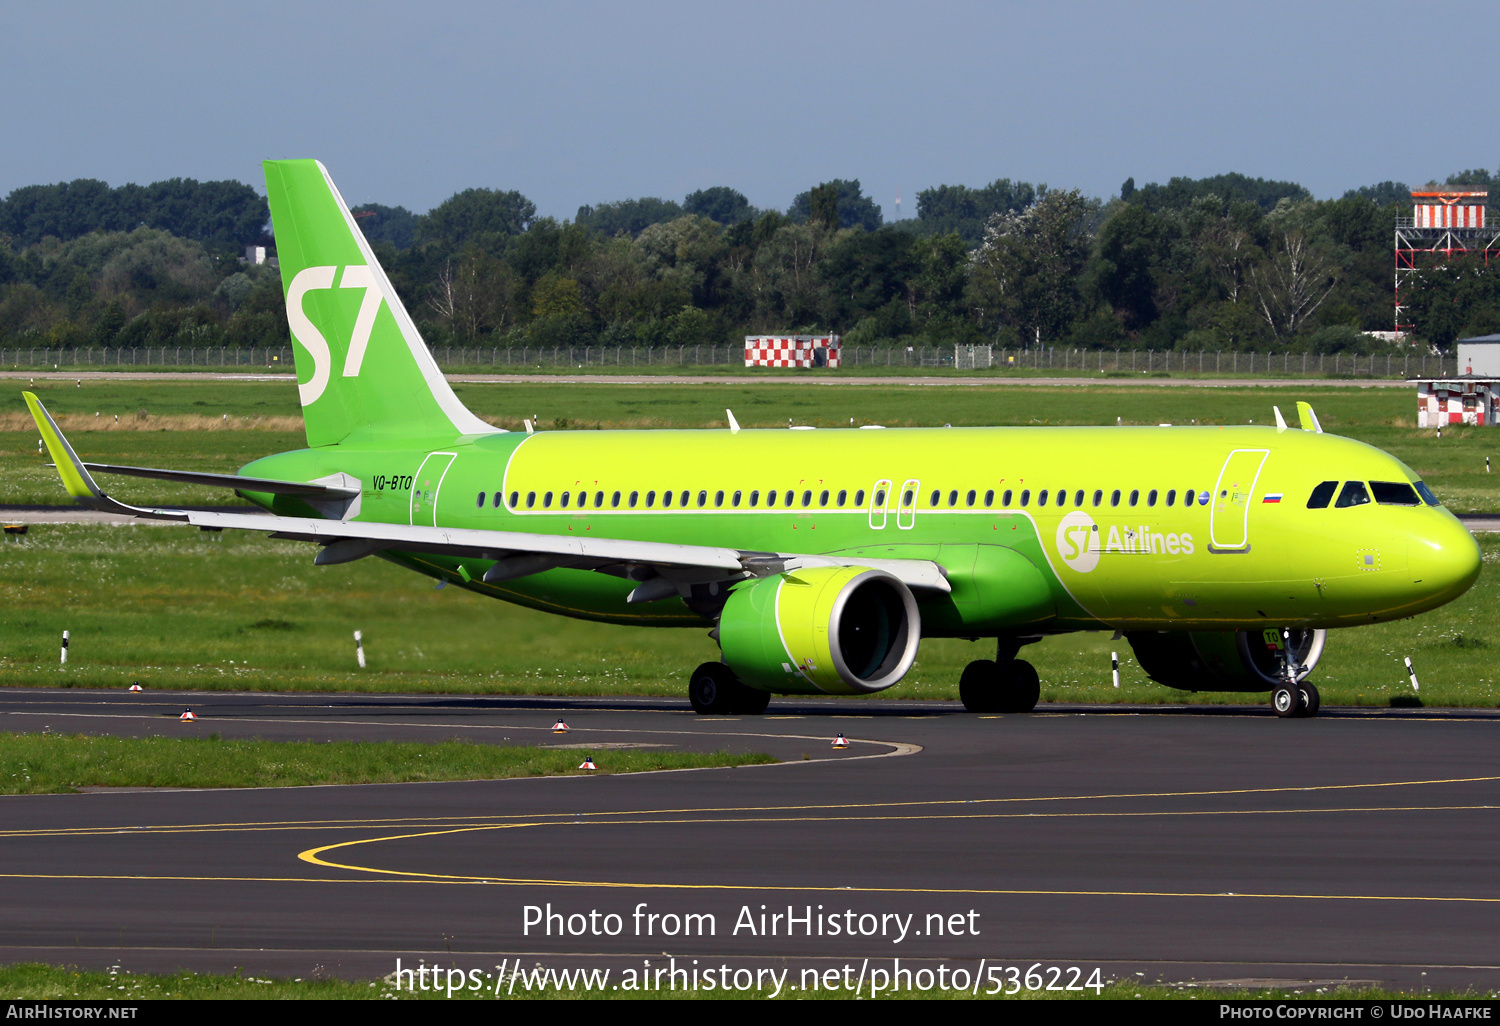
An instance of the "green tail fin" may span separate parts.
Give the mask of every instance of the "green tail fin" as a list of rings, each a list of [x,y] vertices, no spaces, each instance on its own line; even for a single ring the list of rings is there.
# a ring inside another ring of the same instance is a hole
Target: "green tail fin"
[[[396,441],[406,444],[427,438],[446,443],[464,435],[496,432],[462,405],[447,383],[321,162],[310,160],[264,161],[267,186],[309,447],[351,441]]]

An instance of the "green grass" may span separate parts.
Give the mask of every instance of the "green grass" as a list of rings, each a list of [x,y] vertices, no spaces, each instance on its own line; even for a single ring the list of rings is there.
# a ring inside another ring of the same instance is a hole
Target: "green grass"
[[[171,974],[133,973],[116,969],[101,971],[28,963],[0,967],[0,992],[9,1001],[111,1001],[129,1004],[142,1001],[223,999],[242,1000],[449,1000],[447,990],[421,990],[395,989],[390,979],[368,980],[264,978],[238,973],[234,975],[181,971]],[[1318,987],[1269,989],[1207,988],[1117,982],[1107,985],[1100,994],[1090,989],[1070,994],[1022,990],[1017,999],[1187,1000],[1216,1001],[1311,999],[1332,1000],[1401,1000],[1416,997],[1427,999],[1491,1000],[1492,992],[1404,992],[1381,988]],[[530,991],[518,982],[513,991],[495,993],[493,977],[480,990],[454,989],[453,1000],[622,998],[679,999],[768,998],[772,990],[692,992],[648,991],[590,991],[552,987]],[[783,989],[780,999],[848,999],[853,995],[838,991],[811,992]],[[947,991],[902,991],[901,998],[969,999],[970,993]],[[450,965],[494,973],[494,966],[481,970],[479,960],[460,957],[442,965],[445,980]],[[786,977],[788,985],[799,978],[799,967],[791,966]],[[619,981],[621,972],[614,970],[609,979]],[[973,964],[959,963],[963,969],[973,971]]]
[[[0,542],[0,685],[120,688],[138,679],[147,688],[589,695],[684,695],[692,668],[718,656],[706,630],[634,628],[567,619],[499,602],[453,587],[436,590],[430,580],[374,558],[331,567],[312,567],[313,547],[235,531],[212,536],[181,527],[40,525],[19,541]],[[1411,620],[1331,632],[1326,653],[1314,677],[1328,705],[1383,705],[1410,693],[1402,657],[1412,657],[1422,685],[1421,698],[1430,705],[1495,706],[1500,703],[1495,609],[1500,605],[1500,537],[1482,535],[1485,565],[1478,584],[1455,602]],[[1049,638],[1023,651],[1042,674],[1044,702],[1262,702],[1264,695],[1183,694],[1149,682],[1131,657],[1128,643],[1093,632]],[[965,662],[993,655],[992,643],[928,638],[909,677],[879,697],[952,699]],[[369,669],[355,669],[354,629],[363,630]],[[1122,688],[1110,687],[1109,652],[1121,654]],[[70,662],[58,665],[62,630],[71,631]]]
[[[0,733],[0,794],[69,793],[84,787],[230,788],[415,782],[610,773],[759,764],[778,761],[766,754],[671,752],[613,749],[596,759],[599,771],[579,770],[584,752],[574,749],[479,744],[458,740],[435,743],[383,742],[281,742],[221,739],[217,734],[201,738],[123,738],[80,735]],[[197,725],[183,725],[183,731],[202,729]]]

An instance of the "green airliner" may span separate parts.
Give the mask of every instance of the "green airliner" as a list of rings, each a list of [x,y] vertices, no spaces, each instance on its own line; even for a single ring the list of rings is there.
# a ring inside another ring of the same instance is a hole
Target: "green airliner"
[[[1322,653],[1326,630],[1408,617],[1451,601],[1475,582],[1482,562],[1474,538],[1407,466],[1376,448],[1323,433],[1311,408],[1299,403],[1299,426],[1232,427],[745,430],[689,431],[506,432],[480,421],[453,394],[322,164],[304,160],[264,163],[309,448],[258,459],[233,476],[83,463],[33,394],[24,394],[70,494],[93,508],[208,527],[259,530],[320,545],[314,563],[328,565],[376,555],[459,587],[566,616],[633,625],[709,628],[723,656],[693,672],[688,696],[698,712],[764,712],[771,694],[868,694],[896,685],[912,666],[921,637],[997,638],[996,658],[970,662],[959,684],[965,706],[976,712],[1030,711],[1039,697],[1038,674],[1017,652],[1049,633],[1109,629],[1124,632],[1144,669],[1160,684],[1191,691],[1268,691],[1280,716],[1315,714],[1319,695],[1307,678]],[[237,514],[134,507],[109,498],[94,480],[100,472],[232,487],[268,513]]]

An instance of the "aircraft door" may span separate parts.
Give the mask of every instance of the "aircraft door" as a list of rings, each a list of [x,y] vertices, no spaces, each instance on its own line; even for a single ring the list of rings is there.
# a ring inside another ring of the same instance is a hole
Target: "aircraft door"
[[[871,490],[868,511],[869,525],[872,530],[882,530],[886,527],[888,503],[891,489],[891,481],[887,479],[881,479],[875,483]]]
[[[909,479],[902,484],[900,495],[900,503],[898,508],[897,525],[899,529],[908,530],[914,528],[915,518],[915,509],[920,490],[920,481],[916,479]]]
[[[450,452],[433,452],[425,458],[413,480],[409,508],[409,523],[414,526],[437,526],[437,501],[442,482],[457,453]]]
[[[1270,450],[1233,450],[1226,459],[1215,486],[1210,516],[1210,552],[1243,552],[1249,550],[1248,517],[1263,464]]]

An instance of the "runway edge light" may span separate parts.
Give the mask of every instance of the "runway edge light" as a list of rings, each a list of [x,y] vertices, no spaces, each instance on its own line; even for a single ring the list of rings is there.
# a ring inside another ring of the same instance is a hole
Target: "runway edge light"
[[[127,690],[133,693],[140,693],[143,689],[139,682],[133,682]]]
[[[190,708],[182,713],[179,718],[180,721],[189,722],[195,721],[197,717]]]
[[[579,767],[580,770],[585,770],[592,771],[597,770],[597,767],[592,759],[592,755],[587,755],[583,763]]]
[[[564,734],[568,733],[570,729],[563,719],[559,718],[554,724],[551,729],[554,734]]]
[[[850,747],[850,743],[842,733],[838,733],[832,744],[832,748],[837,749],[845,749]]]

